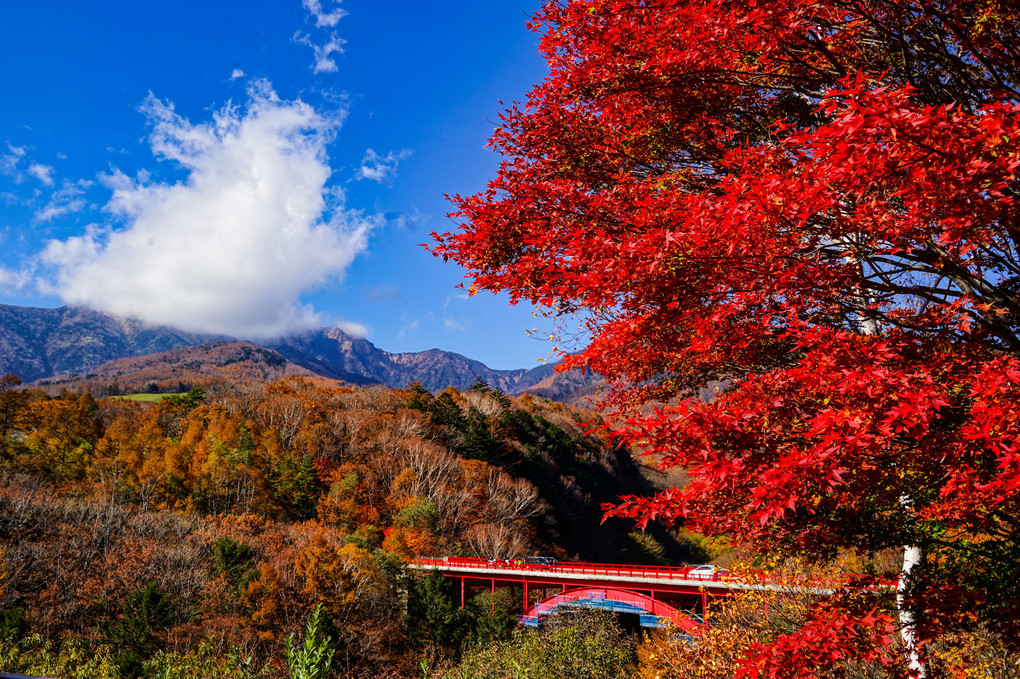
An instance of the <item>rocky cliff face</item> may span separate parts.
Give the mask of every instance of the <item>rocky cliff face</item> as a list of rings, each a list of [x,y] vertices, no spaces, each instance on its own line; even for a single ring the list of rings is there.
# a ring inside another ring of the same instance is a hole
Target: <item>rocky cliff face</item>
[[[329,328],[288,338],[268,346],[298,365],[318,373],[357,384],[378,383],[401,389],[411,382],[419,382],[429,390],[440,390],[450,386],[463,390],[468,388],[479,376],[493,387],[510,392],[528,370],[492,370],[480,362],[455,353],[432,349],[423,352],[391,353],[380,349],[367,340],[353,338],[334,328]]]

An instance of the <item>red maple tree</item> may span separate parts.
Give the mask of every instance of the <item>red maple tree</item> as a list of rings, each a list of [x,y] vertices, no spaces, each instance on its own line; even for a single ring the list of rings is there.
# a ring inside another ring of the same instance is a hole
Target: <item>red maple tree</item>
[[[996,0],[576,0],[548,3],[533,21],[550,75],[504,114],[490,144],[505,157],[498,174],[480,195],[454,197],[461,229],[435,236],[434,253],[470,269],[473,290],[503,291],[582,322],[591,342],[563,365],[597,370],[616,384],[607,404],[633,413],[620,435],[688,472],[688,485],[650,497],[628,497],[611,514],[681,522],[699,531],[733,536],[762,550],[791,550],[824,558],[842,548],[868,552],[903,547],[899,622],[913,673],[926,673],[923,645],[977,621],[993,626],[1007,644],[1020,647],[1020,456],[1020,232],[1017,171],[1020,166],[1020,11]],[[712,402],[690,397],[711,383],[722,387]]]

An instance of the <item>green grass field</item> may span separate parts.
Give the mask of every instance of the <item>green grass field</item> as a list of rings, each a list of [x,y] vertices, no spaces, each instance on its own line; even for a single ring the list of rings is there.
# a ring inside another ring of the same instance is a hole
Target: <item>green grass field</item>
[[[168,396],[180,396],[184,393],[179,394],[141,393],[134,394],[130,394],[111,397],[114,398],[124,399],[145,402],[157,402]]]

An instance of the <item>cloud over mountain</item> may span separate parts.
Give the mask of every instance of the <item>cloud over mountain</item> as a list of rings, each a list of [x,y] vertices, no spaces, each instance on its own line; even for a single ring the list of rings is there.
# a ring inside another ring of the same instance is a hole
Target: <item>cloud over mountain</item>
[[[54,268],[51,288],[67,302],[197,332],[220,333],[252,338],[274,337],[320,325],[320,318],[298,300],[301,293],[340,276],[366,243],[371,221],[345,208],[343,193],[328,186],[331,173],[325,148],[339,126],[339,118],[324,116],[302,101],[282,101],[265,81],[253,84],[246,107],[228,106],[213,114],[210,122],[192,123],[175,113],[173,105],[150,96],[142,108],[152,127],[149,143],[155,156],[182,168],[187,176],[177,183],[152,181],[144,171],[135,180],[118,171],[105,179],[114,194],[105,208],[119,223],[91,227],[85,235],[48,242],[41,260]]]

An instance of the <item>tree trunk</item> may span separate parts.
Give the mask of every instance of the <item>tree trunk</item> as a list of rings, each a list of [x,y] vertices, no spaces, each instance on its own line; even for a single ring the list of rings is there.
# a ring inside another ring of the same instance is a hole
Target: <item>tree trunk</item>
[[[916,628],[916,619],[913,611],[907,607],[907,593],[914,569],[924,561],[924,551],[919,545],[905,545],[903,555],[903,562],[897,587],[897,605],[901,627],[901,636],[904,646],[911,674],[918,679],[923,679],[928,676],[926,664],[918,647]]]
[[[925,679],[928,675],[927,666],[918,647],[917,632],[917,621],[914,612],[907,607],[908,590],[915,570],[924,561],[924,552],[921,546],[912,543],[903,546],[903,561],[898,581],[896,598],[900,624],[900,633],[911,674],[917,679]],[[857,293],[859,307],[857,322],[859,330],[863,335],[877,335],[880,331],[878,324],[874,318],[867,313],[869,298],[859,287]],[[912,500],[904,494],[900,499],[900,506],[905,511],[909,511],[913,505]],[[859,255],[855,254],[862,278],[865,274],[863,262]]]

